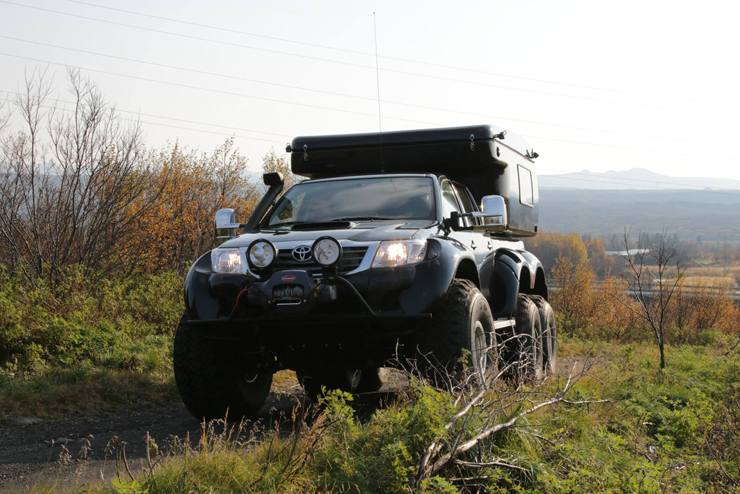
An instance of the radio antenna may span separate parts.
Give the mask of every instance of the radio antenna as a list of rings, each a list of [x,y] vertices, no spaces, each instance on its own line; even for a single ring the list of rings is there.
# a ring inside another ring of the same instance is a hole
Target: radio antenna
[[[378,106],[379,128],[380,152],[381,170],[381,174],[384,173],[383,146],[382,128],[381,107],[380,93],[379,72],[378,57],[377,38],[376,15],[373,11],[374,34],[375,46],[376,70],[376,76],[377,92]]]

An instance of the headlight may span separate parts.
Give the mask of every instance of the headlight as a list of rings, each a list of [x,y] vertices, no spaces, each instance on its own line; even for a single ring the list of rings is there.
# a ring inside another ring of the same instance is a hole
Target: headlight
[[[273,263],[277,256],[277,250],[269,241],[263,240],[257,240],[250,245],[247,251],[247,257],[249,265],[258,269],[263,269],[268,267]]]
[[[243,273],[242,264],[242,257],[238,249],[215,249],[211,252],[212,268],[213,272],[218,273]]]
[[[324,237],[316,240],[313,245],[312,250],[314,259],[320,264],[324,266],[331,266],[335,264],[340,260],[342,253],[342,249],[338,241],[330,237]]]
[[[426,251],[427,240],[406,240],[400,241],[381,242],[375,254],[372,266],[373,268],[394,267],[418,263],[424,259]]]

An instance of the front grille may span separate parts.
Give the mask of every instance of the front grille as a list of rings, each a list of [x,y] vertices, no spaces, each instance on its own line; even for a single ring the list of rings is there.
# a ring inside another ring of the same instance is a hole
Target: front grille
[[[322,267],[311,258],[309,261],[297,261],[292,254],[292,249],[280,249],[276,263],[276,270],[300,269],[305,270],[312,275],[319,275],[322,271]],[[345,274],[358,268],[362,262],[368,249],[368,246],[348,247],[343,246],[342,251],[342,257],[339,262],[338,269],[339,273]]]

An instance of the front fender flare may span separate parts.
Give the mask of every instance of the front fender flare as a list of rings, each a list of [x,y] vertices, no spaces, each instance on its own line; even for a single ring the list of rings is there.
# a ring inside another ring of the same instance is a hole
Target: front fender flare
[[[428,249],[437,254],[435,258],[416,266],[416,274],[413,286],[401,294],[400,303],[404,313],[411,314],[429,312],[435,304],[446,296],[461,263],[467,259],[475,265],[475,257],[465,246],[456,240],[448,238],[437,238],[433,237],[428,240]]]

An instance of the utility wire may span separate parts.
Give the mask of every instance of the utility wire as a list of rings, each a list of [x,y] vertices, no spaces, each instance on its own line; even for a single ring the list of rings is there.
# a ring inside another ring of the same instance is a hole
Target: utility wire
[[[200,74],[266,85],[286,88],[357,99],[376,102],[378,98],[366,97],[349,94],[308,88],[280,83],[266,81],[227,74],[213,72],[143,60],[113,55],[92,51],[68,47],[60,45],[2,35],[0,35],[0,38],[64,50],[92,55],[135,63]]]
[[[669,190],[674,191],[683,190],[687,187],[695,187],[700,188],[696,192],[718,193],[727,195],[740,196],[740,192],[736,193],[730,191],[726,189],[720,190],[693,185],[672,183],[668,182],[637,179],[631,179],[616,177],[608,177],[610,180],[598,180],[592,175],[575,172],[571,172],[566,175],[579,175],[592,177],[592,179],[584,179],[572,177],[565,177],[561,175],[542,175],[552,178],[564,180],[578,181],[604,184],[604,183],[624,186],[633,185],[656,190]],[[281,144],[285,143],[282,141],[264,139],[230,133],[217,132],[200,129],[164,124],[148,121],[136,120],[141,124],[158,126],[177,129],[239,138]],[[40,107],[56,111],[70,112],[74,112],[77,110],[44,105]],[[648,182],[656,185],[635,184],[620,182],[616,182],[613,180],[620,180],[636,182]],[[135,112],[116,109],[117,112],[139,115],[143,115]],[[73,105],[76,103],[58,100],[58,102]],[[200,122],[193,121],[193,123],[204,125],[214,125]],[[170,118],[154,115],[149,115],[156,118]],[[557,171],[553,170],[539,168],[540,171]],[[292,136],[281,134],[273,134],[288,137]],[[664,185],[673,185],[677,187],[667,187]],[[10,92],[1,89],[0,92]],[[219,128],[224,126],[217,125]]]
[[[5,53],[0,52],[1,55],[19,59],[23,59],[53,65],[73,68],[84,71],[88,71],[132,79],[202,91],[211,92],[226,95],[271,102],[288,104],[311,108],[365,116],[376,118],[378,114],[361,112],[349,110],[289,101],[221,90],[203,87],[171,82],[131,75],[66,64]],[[440,125],[439,123],[414,120],[386,116],[384,118],[401,121],[434,125]]]
[[[245,132],[249,132],[268,135],[291,138],[295,136],[286,134],[274,133],[236,127],[185,119],[170,117],[159,115],[121,109],[117,107],[115,109],[117,112],[140,116],[169,120],[186,123],[221,128]],[[55,102],[72,105],[76,104],[75,102],[56,99]],[[17,91],[12,91],[0,89],[0,92],[4,92],[10,94],[15,94]],[[195,129],[187,129],[190,130],[197,130]],[[268,141],[271,142],[278,142],[276,141]]]
[[[545,175],[549,177],[558,177],[559,179],[583,182],[599,183],[600,184],[609,183],[617,185],[629,185],[624,183],[594,180],[584,179],[572,177],[560,177],[557,175]],[[728,195],[740,197],[740,192],[737,193],[724,190],[706,189],[700,189],[696,190],[690,190],[690,192],[697,192]],[[659,190],[682,191],[686,192],[686,189],[682,189],[670,187],[663,187],[655,185],[643,185],[644,188]],[[544,189],[552,189],[558,187],[541,187],[540,192]],[[599,189],[578,189],[583,191],[594,190],[601,190]],[[635,190],[633,189],[621,189],[624,190]]]
[[[267,142],[281,144],[285,143],[282,141],[278,141],[234,134],[230,133],[217,132],[200,129],[164,124],[154,122],[137,120],[141,124],[158,126],[170,128],[211,134]],[[633,185],[620,182],[615,182],[611,180],[605,180],[583,179],[571,177],[565,177],[558,175],[547,175],[550,177],[566,180],[587,182],[603,184],[606,183],[617,185]],[[720,190],[703,188],[692,192],[700,192],[740,196],[740,192],[736,193],[730,192],[726,190]],[[649,189],[678,191],[683,189],[675,187],[668,187],[657,185],[648,185],[634,184]],[[40,106],[54,111],[75,112],[76,110],[45,105]],[[681,184],[672,184],[681,187],[701,187]],[[124,113],[136,114],[136,112],[125,111],[117,109],[115,110]],[[569,175],[583,175],[592,176],[583,173],[569,173]],[[653,182],[659,184],[670,185],[670,183],[662,182]],[[72,102],[64,102],[62,103],[76,104]],[[634,180],[632,179],[621,179],[622,180]],[[162,117],[154,116],[158,118],[168,118]],[[612,178],[619,179],[618,177],[609,177]]]
[[[75,52],[119,60],[176,70],[267,85],[323,94],[376,102],[378,98],[365,97],[357,95],[315,89],[254,79],[178,66],[124,57],[30,40],[8,36],[0,35],[0,38]],[[577,130],[644,138],[705,145],[713,145],[727,147],[740,147],[740,144],[688,140],[683,138],[676,138],[591,128],[550,123],[510,117],[478,113],[388,100],[382,100],[383,103],[396,105],[486,118],[507,120]]]
[[[279,144],[284,144],[286,142],[240,135],[231,133],[227,133],[204,130],[166,124],[140,120],[137,119],[136,122],[146,125],[152,125],[176,129],[192,131],[224,136],[267,142]],[[54,106],[44,105],[40,105],[40,107],[55,111],[59,111],[73,113],[77,111],[77,110],[69,108],[62,108]],[[136,112],[127,112],[116,109],[117,112],[136,114]],[[70,102],[66,102],[74,105],[76,103]],[[158,117],[162,119],[167,117]]]
[[[631,102],[615,101],[598,98],[537,90],[472,81],[390,69],[379,69],[386,72],[458,83],[523,92],[598,102],[616,105],[623,105],[664,110],[733,118],[740,118],[740,116],[661,106]],[[90,17],[33,6],[25,5],[5,0],[0,0],[1,3],[78,18],[136,29],[201,41],[288,56],[314,60],[375,70],[374,66],[341,61],[262,48],[236,43],[221,41],[140,26]]]
[[[575,175],[591,177],[592,181],[615,184],[628,185],[636,185],[648,187],[650,186],[641,184],[644,183],[652,184],[673,185],[679,187],[692,187],[704,190],[711,187],[698,185],[682,184],[671,182],[630,178],[616,177],[603,177],[608,180],[600,180],[601,176],[596,176],[592,174],[579,172],[569,172],[565,175]],[[544,175],[552,178],[563,179],[569,179],[559,174],[558,174],[552,175]],[[549,169],[537,168],[540,171],[558,172],[560,171]],[[618,180],[627,181],[628,183],[613,182],[613,180]],[[740,189],[717,189],[720,190],[740,190]],[[638,183],[629,183],[630,182],[640,182]]]
[[[465,67],[454,66],[411,59],[389,56],[385,55],[378,58],[428,66],[514,79],[562,86],[640,96],[703,104],[720,105],[726,105],[726,103],[688,99],[656,94],[636,92],[556,81],[526,77]],[[66,0],[67,2],[135,15],[187,25],[259,38],[324,49],[347,53],[373,57],[373,53],[283,38],[259,34],[216,26],[182,20],[123,9],[77,0]]]
[[[659,181],[613,177],[603,180],[597,179],[593,175],[575,172],[571,172],[566,175],[576,175],[592,177],[591,179],[584,179],[572,177],[565,177],[559,174],[549,175],[542,175],[555,179],[587,182],[603,184],[610,184],[626,186],[630,185],[659,190],[683,190],[687,187],[696,187],[695,192],[702,192],[717,193],[736,196],[740,195],[726,190],[718,190],[699,186]],[[227,133],[218,132],[146,121],[138,120],[142,124],[211,134],[281,144],[285,142]],[[289,138],[293,136],[285,134],[269,133],[196,121],[180,119],[175,118],[124,110],[116,108],[117,112],[130,114],[138,116],[144,116],[186,122],[200,125],[217,127],[287,137]],[[44,108],[67,112],[73,112],[76,110],[52,106],[40,105]],[[75,102],[60,100],[56,100],[58,102],[75,106]],[[539,168],[540,171],[558,172],[556,170]],[[12,95],[15,91],[0,90],[1,91]],[[665,187],[665,185],[673,185],[676,187]],[[646,185],[642,182],[646,182],[654,185]],[[620,183],[614,180],[623,180]],[[642,183],[628,183],[630,182],[640,182]]]
[[[360,112],[350,110],[334,108],[262,97],[227,91],[159,80],[89,68],[69,65],[10,54],[0,52],[0,55],[54,65],[74,68],[84,71],[89,71],[161,84],[221,94],[265,101],[281,103],[350,114],[354,114],[376,118],[376,114]],[[683,156],[740,161],[740,157],[728,157],[694,154],[681,153],[669,151],[659,151],[648,149],[569,140],[538,136],[529,136],[530,138],[584,145],[623,149],[637,151]],[[386,116],[382,118],[393,120],[441,126],[446,125],[441,123],[399,118]]]
[[[612,148],[661,154],[666,154],[679,156],[696,157],[727,160],[736,161],[740,161],[740,156],[714,156],[699,154],[685,153],[663,150],[656,150],[644,148],[640,148],[607,144],[578,141],[540,136],[529,135],[529,139],[538,139],[575,144]]]

